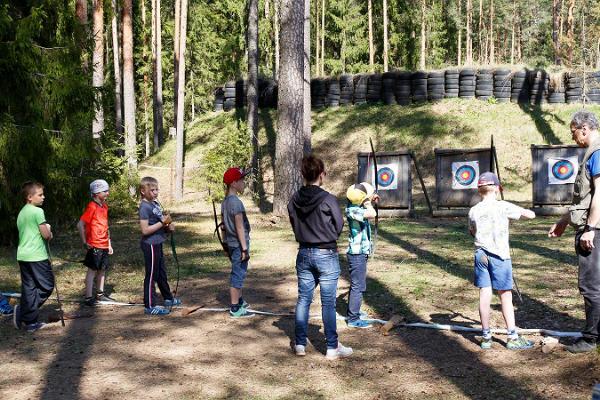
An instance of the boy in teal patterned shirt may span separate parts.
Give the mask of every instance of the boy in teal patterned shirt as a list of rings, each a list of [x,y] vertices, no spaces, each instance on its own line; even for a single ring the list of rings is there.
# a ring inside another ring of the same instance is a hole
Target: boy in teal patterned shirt
[[[363,294],[366,290],[366,277],[368,256],[372,252],[371,229],[368,219],[376,217],[376,212],[372,206],[372,202],[378,203],[379,198],[369,183],[364,182],[349,187],[347,193],[348,205],[345,212],[349,227],[349,245],[347,251],[347,257],[350,279],[350,288],[348,304],[347,321],[348,326],[354,328],[369,328],[371,323],[360,318],[361,314],[360,310]]]

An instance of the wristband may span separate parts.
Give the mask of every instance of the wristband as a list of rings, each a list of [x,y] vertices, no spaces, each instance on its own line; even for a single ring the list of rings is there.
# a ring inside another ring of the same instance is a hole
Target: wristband
[[[587,224],[586,224],[584,228],[584,232],[594,231],[595,229],[595,227],[591,225]]]

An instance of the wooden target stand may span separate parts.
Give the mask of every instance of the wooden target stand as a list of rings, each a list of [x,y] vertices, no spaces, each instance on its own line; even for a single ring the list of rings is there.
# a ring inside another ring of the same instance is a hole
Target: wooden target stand
[[[401,217],[414,216],[414,207],[412,193],[412,173],[411,164],[414,165],[430,214],[432,209],[428,194],[413,152],[408,150],[398,150],[400,151],[378,152],[374,153],[377,160],[378,193],[380,197],[379,212],[379,217]],[[375,187],[375,165],[372,152],[361,152],[357,154],[358,160],[358,171],[356,183],[369,182]]]
[[[573,183],[579,165],[583,159],[586,149],[573,145],[531,145],[532,163],[532,196],[533,210],[539,215],[563,215],[567,210],[567,206],[572,203]]]
[[[436,209],[432,211],[434,217],[447,217],[466,216],[470,208],[481,200],[477,188],[477,181],[480,173],[495,171],[500,181],[500,176],[496,152],[492,136],[490,148],[458,149],[435,149],[436,171]]]

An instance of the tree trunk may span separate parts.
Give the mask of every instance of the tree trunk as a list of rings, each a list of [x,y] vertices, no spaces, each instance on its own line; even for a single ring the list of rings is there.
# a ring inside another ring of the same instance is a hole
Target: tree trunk
[[[133,45],[133,31],[132,0],[123,0],[122,20],[123,32],[123,79],[124,105],[125,149],[125,154],[130,172],[133,172],[137,170],[136,134],[135,107],[134,78]]]
[[[185,52],[186,48],[188,0],[178,0],[181,4],[179,31],[179,46],[178,69],[178,82],[177,86],[178,90],[176,114],[176,161],[175,199],[180,200],[183,198],[184,172],[184,147],[185,143],[184,120],[185,86]]]
[[[420,47],[420,56],[419,69],[424,70],[426,66],[426,0],[421,0],[421,24]]]
[[[325,15],[326,5],[325,0],[322,0],[321,7],[321,76],[325,76],[325,34],[326,30],[325,23]]]
[[[112,10],[113,14],[111,23],[112,27],[112,40],[113,60],[113,64],[115,88],[115,127],[116,131],[119,136],[123,133],[123,114],[122,91],[122,76],[121,71],[120,48],[118,26],[118,20],[117,15],[119,15],[117,4],[117,0],[112,0]]]
[[[304,44],[303,87],[303,97],[304,101],[303,106],[303,151],[306,156],[312,152],[311,137],[311,96],[310,83],[311,79],[310,68],[310,56],[311,52],[310,43],[310,0],[303,0],[304,4],[304,20],[303,24],[304,34]]]
[[[458,33],[457,42],[457,65],[459,66],[461,65],[462,57],[462,31],[461,8],[461,4],[462,0],[457,0],[457,29]]]
[[[466,34],[466,65],[471,66],[473,63],[473,54],[472,31],[473,9],[473,0],[467,0],[467,6],[466,4],[467,9]]]
[[[148,128],[148,94],[149,78],[147,68],[144,68],[142,94],[143,102],[144,140],[145,144],[145,158],[149,157],[151,154],[151,143],[150,132]],[[149,65],[147,48],[148,46],[147,23],[146,6],[146,0],[141,0],[140,2],[142,18],[142,59],[145,67]]]
[[[319,62],[320,52],[320,30],[319,25],[320,27],[319,18],[319,0],[314,0],[315,8],[315,50],[316,48],[315,55],[315,75],[319,76],[320,66]]]
[[[252,167],[254,171],[258,171],[258,154],[259,150],[258,135],[258,68],[259,60],[258,37],[259,33],[258,10],[258,0],[248,0],[248,15],[247,38],[248,60],[247,106],[247,127],[249,139],[252,144]],[[254,188],[256,191],[256,184]]]
[[[274,26],[275,48],[275,57],[274,78],[277,82],[279,79],[280,50],[280,0],[274,0]]]
[[[494,29],[494,22],[493,24],[494,16],[494,0],[490,0],[489,21],[489,55],[488,59],[490,64],[495,64],[495,52]]]
[[[162,41],[161,37],[162,33],[161,22],[161,0],[153,0],[152,46],[153,50],[152,52],[153,80],[153,134],[154,148],[157,149],[163,145],[164,141],[163,108],[162,79]]]
[[[574,27],[575,23],[574,18],[574,12],[576,0],[569,0],[567,22],[567,37],[568,45],[567,54],[568,62],[569,66],[573,66],[573,58],[574,44],[575,46],[574,39]]]
[[[560,13],[562,0],[553,0],[552,15],[552,38],[554,54],[554,61],[555,65],[561,65],[560,52],[559,30],[560,28]]]
[[[479,63],[481,64],[485,64],[485,55],[486,53],[484,47],[483,35],[484,31],[483,12],[483,0],[479,0],[479,19],[478,36],[479,42],[478,40],[479,50]]]
[[[389,49],[388,30],[388,23],[387,4],[387,0],[383,0],[383,38],[383,64],[384,72],[388,72],[388,53]]]
[[[292,0],[281,0],[281,27],[280,38],[282,46],[281,51],[281,66],[279,84],[278,109],[278,130],[276,140],[276,147],[274,181],[274,213],[278,215],[287,215],[287,204],[294,193],[302,185],[301,168],[301,161],[303,154],[303,114],[304,102],[303,98],[304,50],[303,18],[304,12],[304,5],[302,1]]]
[[[93,0],[93,30],[94,50],[92,60],[93,68],[92,83],[95,93],[95,116],[92,125],[92,135],[95,140],[102,136],[104,129],[104,118],[102,94],[102,90],[104,83],[104,34],[103,11],[103,0]]]
[[[182,0],[175,0],[174,3],[175,10],[174,11],[175,18],[174,23],[174,28],[173,39],[174,47],[173,56],[174,60],[173,77],[174,92],[173,90],[174,98],[174,106],[176,110],[178,103],[178,85],[179,81],[178,77],[179,71],[179,61],[180,53],[179,49],[180,43],[180,34],[181,12],[181,6]],[[178,112],[174,111],[173,116],[173,126],[177,128],[177,113]]]
[[[517,2],[513,3],[513,10],[511,22],[511,41],[510,60],[510,64],[514,66],[515,60],[515,30],[516,20],[515,22],[516,14],[516,3]]]
[[[81,25],[82,31],[81,40],[80,44],[82,53],[81,56],[81,63],[84,73],[88,72],[88,67],[89,62],[88,55],[86,51],[86,43],[88,39],[88,9],[87,0],[76,0],[75,9],[76,16],[78,20]]]
[[[368,30],[369,52],[369,67],[371,72],[374,72],[374,52],[373,33],[372,0],[368,0]]]

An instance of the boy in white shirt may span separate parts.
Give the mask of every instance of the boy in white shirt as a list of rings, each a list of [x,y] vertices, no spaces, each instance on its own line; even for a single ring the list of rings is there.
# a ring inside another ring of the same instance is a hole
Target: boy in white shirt
[[[480,346],[484,349],[491,349],[492,339],[489,322],[490,318],[490,306],[493,289],[497,290],[500,297],[502,312],[507,328],[508,338],[506,348],[513,350],[528,349],[533,347],[533,343],[518,335],[516,329],[514,311],[512,301],[512,290],[513,280],[509,244],[509,219],[518,219],[522,217],[529,219],[535,218],[534,212],[505,201],[498,201],[496,197],[501,189],[497,176],[491,172],[485,172],[480,175],[478,182],[478,190],[483,200],[469,210],[469,231],[475,240],[474,283],[480,290],[480,299],[479,312],[482,326],[483,338]]]

